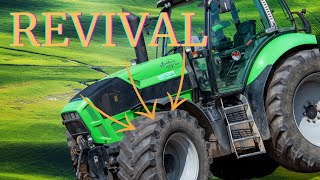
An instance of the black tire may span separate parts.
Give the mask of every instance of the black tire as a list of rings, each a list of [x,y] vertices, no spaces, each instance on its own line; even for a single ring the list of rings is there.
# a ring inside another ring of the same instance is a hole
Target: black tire
[[[227,180],[232,180],[260,178],[271,174],[278,168],[279,164],[273,160],[265,154],[264,155],[251,157],[250,158],[238,159],[234,156],[230,156],[214,159],[212,164],[210,168],[213,175],[219,178]]]
[[[120,144],[120,153],[117,159],[119,167],[118,177],[123,180],[151,180],[158,179],[162,180],[167,179],[165,170],[164,163],[163,153],[169,138],[177,134],[184,134],[193,143],[198,155],[199,169],[197,179],[200,180],[205,180],[209,179],[209,165],[208,154],[204,137],[205,132],[202,128],[198,126],[196,119],[184,111],[177,110],[172,112],[158,112],[154,121],[145,117],[140,117],[132,121],[137,129],[133,131],[126,132],[122,142]],[[179,180],[177,176],[175,179]]]
[[[316,146],[308,141],[300,132],[297,126],[293,109],[294,105],[293,102],[296,90],[302,80],[312,74],[320,72],[320,55],[318,49],[314,49],[308,50],[301,51],[285,59],[272,73],[270,77],[272,78],[268,86],[265,105],[266,105],[266,111],[270,129],[271,137],[271,143],[267,146],[267,151],[272,158],[285,168],[298,172],[315,172],[320,171],[320,160],[319,155],[320,151],[320,147]]]

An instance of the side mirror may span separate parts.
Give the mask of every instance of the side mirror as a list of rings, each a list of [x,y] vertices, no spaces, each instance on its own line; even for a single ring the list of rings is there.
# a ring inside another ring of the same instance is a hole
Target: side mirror
[[[224,13],[232,11],[231,10],[231,0],[219,0],[219,10],[220,14]]]

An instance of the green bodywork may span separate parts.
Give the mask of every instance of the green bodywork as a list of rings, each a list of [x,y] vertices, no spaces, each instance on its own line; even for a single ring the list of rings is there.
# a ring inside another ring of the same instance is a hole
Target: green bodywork
[[[247,81],[247,85],[251,84],[268,65],[272,65],[284,54],[291,49],[292,49],[299,46],[306,45],[317,45],[317,41],[316,36],[308,34],[296,33],[288,33],[290,34],[285,34],[278,37],[269,42],[261,51],[255,60],[253,65],[250,71],[249,77]]]
[[[180,54],[174,54],[174,55],[163,57],[155,60],[151,60],[147,62],[134,66],[130,67],[130,71],[138,89],[142,89],[162,82],[164,81],[168,81],[174,78],[180,78],[182,71],[182,58]],[[95,110],[84,101],[79,99],[71,102],[64,107],[62,114],[73,112],[77,112],[80,116],[87,127],[95,143],[102,144],[109,144],[121,141],[123,137],[123,133],[116,133],[117,130],[125,128],[120,125],[112,122],[112,121],[101,116],[101,114]],[[129,110],[116,115],[112,117],[126,124],[125,116],[125,112],[127,114],[129,119],[132,120],[140,116]],[[131,84],[126,69],[118,72],[103,79],[114,78],[120,78],[130,84]],[[192,89],[185,91],[181,93],[180,97],[185,98],[192,100]],[[186,69],[185,71],[186,75],[187,73]],[[178,83],[177,88],[178,90]]]
[[[142,89],[149,86],[181,76],[182,68],[182,58],[180,54],[175,54],[173,55],[167,56],[153,60],[130,67],[130,71],[137,87],[137,88]],[[131,84],[129,79],[128,74],[126,69],[125,69],[106,77],[109,78],[117,77],[126,81]],[[187,73],[186,70],[185,73]]]

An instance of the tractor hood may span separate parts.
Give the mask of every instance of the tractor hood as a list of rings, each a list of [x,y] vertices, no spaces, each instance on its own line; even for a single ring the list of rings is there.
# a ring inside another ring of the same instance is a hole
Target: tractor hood
[[[130,67],[130,71],[134,80],[135,80],[138,89],[142,89],[151,85],[159,83],[173,78],[181,76],[182,58],[180,54],[174,54],[174,55],[162,57],[155,60],[153,60],[134,66]],[[125,69],[123,70],[118,72],[106,78],[112,78],[117,77],[122,79],[131,84],[129,79],[127,70]]]
[[[168,92],[172,94],[175,94],[178,88],[180,77],[181,76],[182,58],[180,54],[174,54],[174,55],[163,57],[158,59],[145,62],[129,68],[133,79],[144,100],[149,100],[161,97],[166,97]],[[88,98],[99,108],[110,115],[115,115],[124,111],[128,110],[139,103],[139,101],[130,82],[127,70],[125,69],[100,80],[78,93],[70,102],[79,101],[83,101],[80,95]],[[191,83],[189,78],[185,78],[185,88],[189,88]]]

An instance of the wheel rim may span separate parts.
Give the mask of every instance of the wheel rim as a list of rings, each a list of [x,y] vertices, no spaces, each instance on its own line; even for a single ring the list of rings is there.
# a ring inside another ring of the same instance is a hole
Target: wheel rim
[[[199,170],[199,160],[197,151],[193,143],[188,136],[182,133],[176,133],[170,136],[164,148],[163,155],[163,165],[165,169],[166,175],[168,180],[183,180],[187,179],[192,180],[196,180],[198,176]]]
[[[320,147],[320,73],[315,73],[308,76],[301,81],[296,90],[293,101],[294,107],[294,116],[296,124],[300,132],[304,137],[307,140],[311,143],[319,147]]]

